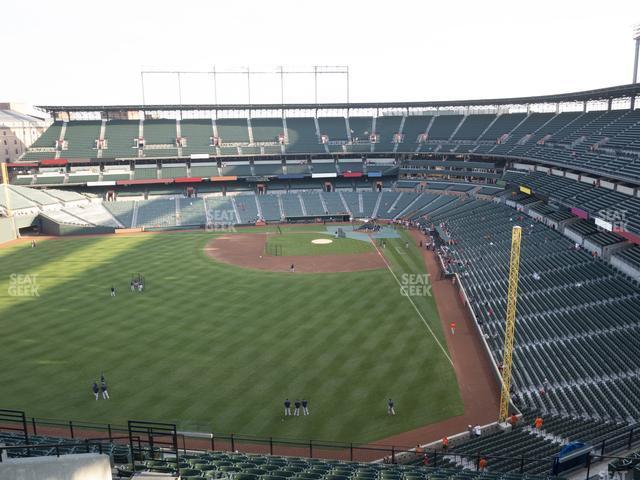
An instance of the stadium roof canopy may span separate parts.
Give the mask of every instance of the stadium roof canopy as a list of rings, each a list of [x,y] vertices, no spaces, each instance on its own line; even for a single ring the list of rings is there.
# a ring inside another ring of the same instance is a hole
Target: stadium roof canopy
[[[570,93],[536,96],[490,99],[405,102],[334,103],[260,104],[176,104],[154,105],[64,105],[56,106],[44,105],[36,107],[51,113],[62,112],[120,112],[124,111],[211,110],[269,110],[292,109],[365,109],[388,108],[431,108],[454,107],[472,107],[510,105],[523,105],[570,102],[609,101],[617,99],[632,98],[640,95],[640,84],[629,84],[592,90]]]

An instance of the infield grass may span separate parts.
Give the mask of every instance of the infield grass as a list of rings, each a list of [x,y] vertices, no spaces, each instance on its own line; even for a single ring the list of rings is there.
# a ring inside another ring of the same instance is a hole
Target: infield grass
[[[312,233],[294,232],[270,235],[267,239],[267,245],[265,251],[268,253],[277,251],[279,255],[292,256],[299,256],[339,254],[349,254],[362,253],[374,251],[374,247],[368,242],[360,240],[348,238],[336,238],[335,235],[319,232]],[[316,239],[326,239],[331,241],[331,243],[325,244],[315,244],[311,242]]]
[[[56,239],[39,242],[34,250],[26,244],[0,249],[0,330],[3,339],[0,351],[0,408],[24,409],[30,416],[123,424],[129,419],[177,422],[182,429],[310,439],[363,442],[378,439],[463,413],[454,371],[387,269],[348,273],[295,275],[248,270],[215,262],[202,252],[210,233],[183,232],[148,235]],[[407,271],[425,273],[415,245],[406,250],[403,239],[388,240],[385,254],[397,274]],[[310,402],[311,416],[283,419],[282,402],[286,398],[306,397]],[[414,300],[437,335],[443,336],[432,297]],[[111,401],[95,401],[89,387],[103,369],[109,383]],[[39,296],[12,296],[12,286],[26,278],[11,274],[32,275]],[[145,293],[129,292],[131,276],[141,272],[147,281]],[[398,415],[386,416],[386,399],[394,398]],[[116,298],[108,294],[112,284],[118,289]],[[290,235],[306,243],[302,234]]]

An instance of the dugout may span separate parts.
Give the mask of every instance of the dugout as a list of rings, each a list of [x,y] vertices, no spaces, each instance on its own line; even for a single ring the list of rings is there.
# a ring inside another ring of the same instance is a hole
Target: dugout
[[[331,214],[332,215],[326,214],[328,215],[298,216],[286,216],[284,220],[288,223],[308,223],[313,222],[317,223],[334,222],[350,222],[350,215],[346,214],[341,215]]]

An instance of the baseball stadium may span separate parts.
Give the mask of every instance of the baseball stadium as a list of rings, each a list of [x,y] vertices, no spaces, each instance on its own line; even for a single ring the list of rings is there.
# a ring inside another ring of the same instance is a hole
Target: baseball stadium
[[[407,102],[224,104],[37,105],[47,126],[19,158],[1,163],[0,210],[0,479],[94,479],[148,478],[256,480],[495,480],[590,479],[597,470],[624,480],[640,476],[640,83],[541,96]]]

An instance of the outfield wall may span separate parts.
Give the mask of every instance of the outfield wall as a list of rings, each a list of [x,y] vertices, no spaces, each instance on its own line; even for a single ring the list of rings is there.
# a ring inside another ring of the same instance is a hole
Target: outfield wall
[[[59,236],[76,235],[101,234],[115,233],[115,228],[103,226],[89,226],[65,224],[60,223],[42,214],[39,217],[40,231],[47,235]]]
[[[12,219],[7,217],[0,217],[0,244],[13,240],[17,238],[14,227]]]

